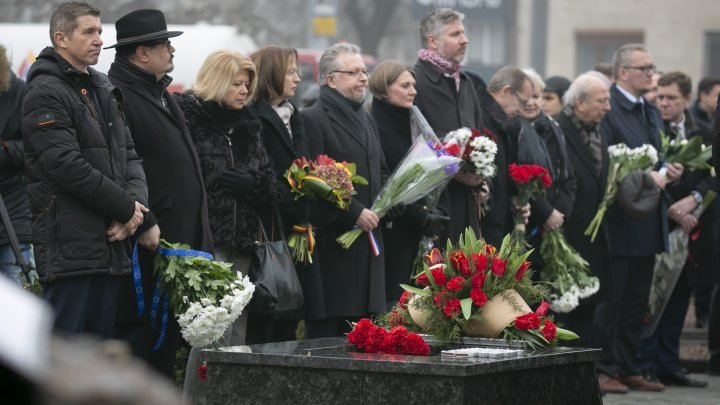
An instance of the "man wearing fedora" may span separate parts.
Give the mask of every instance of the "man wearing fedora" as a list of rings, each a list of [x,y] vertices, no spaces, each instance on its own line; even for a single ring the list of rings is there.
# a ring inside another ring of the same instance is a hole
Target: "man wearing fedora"
[[[108,73],[110,80],[123,91],[124,98],[123,107],[137,152],[143,160],[150,195],[148,216],[136,233],[138,265],[133,268],[134,274],[140,273],[139,285],[135,286],[135,277],[128,276],[123,280],[115,329],[116,337],[128,341],[136,355],[144,359],[165,375],[171,376],[180,335],[175,316],[168,314],[164,338],[160,338],[163,327],[159,315],[154,325],[147,309],[140,314],[139,307],[150,308],[154,290],[153,262],[160,235],[169,242],[187,244],[196,249],[212,253],[212,242],[207,213],[206,195],[197,155],[182,112],[166,88],[173,80],[168,74],[173,68],[173,47],[169,39],[183,34],[178,31],[168,31],[163,13],[159,10],[141,9],[129,13],[116,21],[117,43],[107,48],[116,48],[116,57]],[[142,294],[136,293],[137,287],[142,287]],[[145,305],[138,305],[141,299]]]
[[[106,338],[112,337],[118,300],[119,276],[130,272],[131,262],[127,253],[129,246],[127,238],[143,223],[147,202],[147,188],[141,162],[136,153],[120,107],[122,95],[106,76],[89,67],[97,63],[103,42],[101,38],[100,10],[86,3],[74,1],[60,4],[52,13],[50,27],[52,46],[44,49],[33,64],[27,76],[28,91],[23,103],[22,123],[27,179],[33,217],[33,238],[38,272],[45,286],[44,297],[55,309],[55,329],[67,334],[90,333]]]

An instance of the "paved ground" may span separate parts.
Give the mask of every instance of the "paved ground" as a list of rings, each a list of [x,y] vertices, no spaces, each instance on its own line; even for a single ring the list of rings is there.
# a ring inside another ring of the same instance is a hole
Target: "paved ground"
[[[609,405],[633,405],[637,404],[682,405],[720,405],[720,376],[709,376],[705,374],[697,373],[691,375],[698,379],[708,380],[709,384],[707,388],[695,388],[669,387],[664,391],[656,393],[652,393],[637,391],[632,391],[627,394],[608,394],[603,397],[604,404]]]

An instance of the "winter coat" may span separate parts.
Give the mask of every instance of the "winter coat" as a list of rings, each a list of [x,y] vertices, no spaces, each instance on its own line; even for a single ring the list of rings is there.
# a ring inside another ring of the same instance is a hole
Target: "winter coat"
[[[473,128],[479,130],[483,128],[483,115],[480,102],[472,80],[464,73],[460,72],[460,91],[456,91],[455,79],[446,77],[438,68],[426,61],[418,60],[415,67],[417,95],[415,99],[415,103],[439,138],[443,138],[448,132],[464,127]],[[439,245],[444,247],[447,239],[455,242],[467,226],[472,227],[479,235],[480,231],[480,224],[479,211],[472,188],[452,179],[448,185],[446,191],[450,207],[437,206],[450,215],[450,222],[444,235],[440,235]]]
[[[332,223],[318,230],[317,242],[325,301],[325,310],[328,317],[360,316],[369,313],[380,313],[386,310],[384,252],[382,234],[379,228],[372,231],[380,247],[380,256],[374,256],[371,251],[366,234],[361,235],[347,251],[336,242],[337,237],[354,227],[357,219],[364,208],[369,209],[377,196],[388,173],[385,164],[375,122],[367,112],[363,113],[365,133],[354,132],[339,111],[335,100],[327,96],[327,91],[335,91],[323,86],[318,102],[301,113],[311,155],[325,154],[336,160],[356,163],[357,174],[367,179],[368,185],[355,186],[357,192],[347,210],[335,208],[337,216]]]
[[[251,252],[260,230],[258,211],[269,204],[278,200],[277,183],[260,135],[261,127],[260,121],[250,109],[230,110],[225,108],[218,102],[203,100],[192,94],[176,94],[178,104],[185,114],[186,122],[196,148],[202,171],[203,179],[207,193],[209,221],[215,246],[226,245],[247,253]],[[221,187],[218,181],[221,172],[232,168],[236,168],[255,177],[255,187],[248,193],[241,195],[232,194]]]
[[[22,243],[27,243],[31,241],[31,213],[24,170],[24,159],[21,128],[21,109],[23,98],[26,92],[26,85],[24,81],[18,78],[11,72],[7,72],[11,78],[8,90],[0,93],[0,144],[0,154],[6,154],[6,159],[0,165],[0,193],[5,204],[13,227],[18,239]],[[5,227],[0,220],[0,245],[10,244],[9,237]]]
[[[641,257],[654,255],[667,249],[668,220],[667,213],[667,204],[663,195],[655,211],[643,219],[635,219],[623,211],[618,204],[613,204],[608,210],[604,220],[608,225],[610,232],[610,243],[612,256]],[[603,136],[607,138],[609,146],[624,142],[629,148],[639,147],[645,144],[649,144],[659,150],[659,132],[663,127],[662,119],[659,110],[652,103],[645,102],[642,108],[640,104],[631,102],[614,84],[610,90],[611,95],[610,100],[611,110],[604,118],[601,123]]]
[[[199,161],[182,112],[172,96],[165,89],[172,79],[168,76],[158,82],[155,76],[122,59],[116,59],[108,73],[109,80],[124,92],[123,110],[134,141],[136,151],[142,159],[149,192],[149,211],[144,222],[137,230],[136,236],[140,235],[155,225],[159,226],[162,238],[172,243],[185,243],[196,249],[212,253],[213,249],[207,210],[206,196]],[[139,258],[146,308],[149,308],[156,277],[154,273],[155,253],[138,246]],[[117,316],[119,322],[137,320],[136,309],[136,296],[133,283],[129,279],[121,286],[121,299]]]
[[[111,84],[105,75],[88,68],[88,73],[79,72],[51,48],[46,48],[40,54],[28,73],[28,92],[23,104],[23,129],[26,171],[33,216],[33,239],[37,269],[43,280],[50,282],[59,278],[100,273],[123,274],[130,271],[129,240],[109,242],[105,230],[115,221],[124,224],[133,217],[135,200],[147,206],[147,189],[141,160],[137,155],[121,109],[122,98],[119,90]]]
[[[303,121],[300,112],[296,107],[290,119],[291,136],[280,117],[270,104],[262,100],[258,100],[249,107],[258,117],[262,124],[261,137],[271,165],[275,173],[281,200],[278,204],[282,218],[286,238],[291,234],[293,225],[303,225],[309,222],[317,229],[332,222],[337,212],[329,203],[321,201],[313,202],[306,198],[295,199],[296,195],[292,192],[288,183],[283,176],[296,158],[303,157],[314,159],[310,154],[303,126]],[[294,263],[303,289],[304,298],[302,319],[313,320],[325,318],[324,297],[318,254],[315,249],[312,263]],[[263,223],[267,230],[273,222],[272,210],[263,210],[262,215]],[[274,234],[278,235],[277,226]]]
[[[566,216],[563,227],[567,240],[588,263],[593,274],[600,279],[600,291],[582,302],[606,301],[612,292],[612,277],[607,222],[603,221],[594,243],[584,233],[592,220],[604,195],[607,178],[609,161],[606,137],[601,134],[602,146],[602,162],[601,175],[597,176],[590,152],[584,144],[577,129],[566,112],[561,112],[557,117],[557,122],[566,140],[568,160],[573,169],[577,187],[572,207]]]

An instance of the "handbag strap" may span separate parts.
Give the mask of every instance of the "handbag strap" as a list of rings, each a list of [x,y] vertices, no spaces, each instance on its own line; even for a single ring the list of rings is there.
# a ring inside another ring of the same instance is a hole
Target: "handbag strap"
[[[0,193],[0,216],[1,216],[13,250],[16,257],[16,262],[26,277],[28,277],[30,270],[28,263],[24,259],[20,245],[3,199]]]
[[[263,241],[274,241],[275,220],[277,219],[279,229],[281,238],[280,240],[285,241],[286,239],[282,219],[277,204],[272,204],[271,230],[271,236],[269,239],[262,222],[262,219],[258,217],[260,231],[258,233],[258,240]]]

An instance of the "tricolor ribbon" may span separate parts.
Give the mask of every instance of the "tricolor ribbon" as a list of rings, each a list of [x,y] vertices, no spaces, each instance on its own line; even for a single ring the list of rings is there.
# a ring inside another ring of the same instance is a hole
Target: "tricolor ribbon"
[[[376,239],[372,230],[368,231],[370,232],[367,232],[369,242],[373,255],[377,257],[378,256],[380,255],[380,250],[379,245]]]
[[[307,234],[308,244],[308,252],[311,256],[313,254],[315,243],[314,229],[312,224],[306,224],[305,226],[295,225],[292,227],[292,231],[294,232]]]

